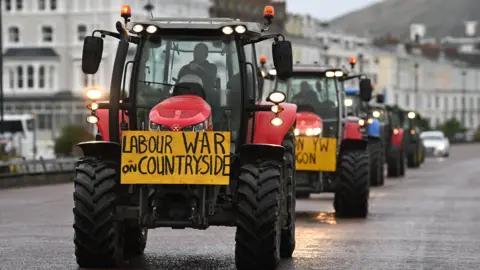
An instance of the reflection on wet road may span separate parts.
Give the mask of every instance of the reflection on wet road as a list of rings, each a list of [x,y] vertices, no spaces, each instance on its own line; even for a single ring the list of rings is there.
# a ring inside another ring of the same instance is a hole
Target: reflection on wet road
[[[297,245],[293,259],[281,263],[280,269],[478,269],[480,264],[480,177],[480,158],[477,154],[480,146],[454,146],[451,159],[429,159],[421,169],[408,171],[405,179],[388,179],[384,187],[373,189],[371,193],[371,213],[368,219],[336,219],[333,212],[332,194],[319,195],[307,200],[299,200],[297,204]],[[74,257],[72,219],[72,185],[62,185],[6,190],[0,190],[0,270],[14,270],[33,269],[60,270],[77,269]],[[215,227],[204,231],[160,229],[150,231],[146,255],[127,264],[125,269],[234,269],[234,228]]]

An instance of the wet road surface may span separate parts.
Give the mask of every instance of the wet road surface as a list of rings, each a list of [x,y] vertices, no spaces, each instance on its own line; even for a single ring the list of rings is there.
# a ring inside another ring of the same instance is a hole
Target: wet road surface
[[[297,204],[297,247],[291,260],[283,261],[279,269],[463,269],[480,269],[480,145],[453,146],[451,158],[428,159],[421,169],[408,171],[405,179],[388,179],[384,187],[374,188],[371,193],[370,215],[367,220],[337,219],[333,216],[332,194],[317,196],[309,200],[300,200]],[[77,269],[74,256],[72,220],[72,184],[5,190],[0,190],[0,270],[57,270]],[[214,227],[204,231],[160,229],[150,231],[145,257],[132,261],[128,269],[234,269],[234,228]]]

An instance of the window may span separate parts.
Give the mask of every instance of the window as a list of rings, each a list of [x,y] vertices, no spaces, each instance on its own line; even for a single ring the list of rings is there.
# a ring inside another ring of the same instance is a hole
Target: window
[[[440,98],[437,96],[435,96],[435,108],[438,109],[439,109],[440,105]]]
[[[43,42],[52,42],[53,40],[53,28],[50,26],[42,26],[42,38]]]
[[[23,68],[22,66],[18,66],[17,69],[17,88],[23,88]]]
[[[38,9],[41,10],[45,10],[46,7],[45,0],[38,0]]]
[[[9,68],[8,70],[9,80],[9,87],[10,89],[14,89],[15,87],[15,72],[13,68]]]
[[[83,42],[85,38],[87,33],[87,29],[86,25],[84,25],[82,24],[77,27],[78,40],[81,42]]]
[[[220,106],[224,108],[229,108],[234,112],[240,109],[240,101],[243,97],[240,88],[242,87],[241,78],[234,70],[239,66],[237,54],[237,49],[234,36],[219,36],[212,37],[200,36],[189,39],[184,37],[177,39],[163,39],[160,44],[158,39],[147,40],[141,53],[140,65],[138,69],[139,75],[142,79],[137,81],[137,89],[143,89],[136,92],[137,98],[137,107],[151,108],[172,94],[176,95],[190,91],[200,95],[205,95],[207,99],[220,100],[222,96],[227,97],[220,102],[214,102],[210,104],[214,111]],[[231,126],[235,131],[240,119],[241,114],[232,113],[231,117],[227,118],[223,115],[213,116],[214,129],[221,129]],[[175,80],[189,84],[195,84],[189,89],[177,87],[170,92],[170,87],[163,87],[167,85],[175,84]],[[199,67],[203,69],[203,73],[197,71]],[[197,60],[192,63],[194,59],[194,50]]]
[[[23,8],[23,0],[16,0],[16,7],[17,11],[21,11]]]
[[[49,87],[53,89],[55,86],[55,68],[54,66],[50,66],[49,68],[48,75],[48,81]]]
[[[19,41],[19,28],[15,26],[13,26],[8,28],[8,41],[11,43],[18,43]]]
[[[55,0],[50,0],[50,9],[52,10],[56,10],[57,8],[57,1]]]
[[[5,5],[5,10],[7,11],[11,11],[12,9],[12,5],[11,0],[6,0],[4,1]]]
[[[38,81],[39,88],[44,88],[45,86],[45,68],[44,66],[40,66],[39,68],[38,75],[39,83]]]
[[[30,66],[27,67],[27,87],[29,88],[33,88],[34,86],[34,67],[30,65]]]
[[[410,94],[406,94],[405,99],[405,104],[408,108],[410,105]]]
[[[456,111],[457,107],[457,100],[455,96],[453,99],[453,111]]]

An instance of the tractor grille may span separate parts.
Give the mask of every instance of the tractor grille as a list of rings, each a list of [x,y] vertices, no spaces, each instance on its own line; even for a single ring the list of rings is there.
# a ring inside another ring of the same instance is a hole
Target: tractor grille
[[[323,137],[336,138],[337,136],[337,131],[338,127],[337,120],[335,119],[327,119],[323,121]]]

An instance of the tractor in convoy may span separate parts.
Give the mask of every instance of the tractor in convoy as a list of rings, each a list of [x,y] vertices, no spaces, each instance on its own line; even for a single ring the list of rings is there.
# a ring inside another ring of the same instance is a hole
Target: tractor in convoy
[[[366,217],[368,213],[369,187],[369,159],[367,149],[367,138],[365,124],[365,120],[355,116],[347,116],[344,106],[344,98],[343,81],[359,77],[358,75],[347,77],[343,69],[321,66],[316,63],[312,64],[304,64],[296,63],[293,68],[293,74],[289,79],[275,78],[273,93],[280,92],[285,93],[289,102],[297,105],[296,125],[294,131],[296,138],[296,186],[298,198],[307,197],[312,193],[335,192],[334,205],[337,217]],[[360,84],[360,96],[363,101],[370,101],[372,92],[370,79],[361,79]],[[263,97],[268,97],[268,91]]]
[[[378,94],[376,97],[376,103],[370,104],[370,108],[372,117],[376,118],[380,121],[381,131],[381,135],[384,145],[383,145],[387,167],[387,177],[401,177],[405,175],[405,152],[404,127],[403,123],[404,119],[404,114],[400,112],[398,107],[386,105],[384,103],[384,98],[383,94]]]
[[[114,62],[109,97],[103,100],[104,92],[97,88],[87,89],[86,96],[91,102],[86,106],[92,111],[87,120],[98,127],[97,140],[78,144],[84,155],[78,163],[74,180],[74,238],[76,261],[80,267],[99,268],[120,266],[125,260],[144,253],[149,229],[164,227],[176,229],[193,228],[203,230],[213,226],[236,226],[235,260],[237,269],[276,269],[281,258],[291,257],[295,247],[295,137],[293,131],[297,105],[285,103],[285,93],[272,92],[266,102],[260,100],[257,78],[258,74],[254,44],[269,39],[274,39],[272,46],[273,62],[280,78],[288,79],[292,72],[292,45],[280,34],[268,34],[267,30],[274,16],[273,7],[267,6],[264,11],[265,24],[220,18],[154,18],[144,21],[130,22],[131,6],[125,5],[120,9],[124,22],[116,22],[116,31],[96,30],[84,40],[82,67],[84,74],[96,74],[102,59],[103,39],[107,36],[119,39]],[[133,62],[125,63],[130,44],[136,45],[136,54]],[[126,67],[132,63],[131,84],[125,85]],[[352,163],[362,157],[361,153],[353,152],[345,160]],[[123,95],[121,89],[127,89]]]
[[[420,137],[421,130],[418,126],[419,116],[417,112],[411,111],[407,111],[403,110],[403,117],[404,121],[403,124],[404,130],[409,130],[404,137],[404,143],[406,152],[407,168],[419,168],[424,160],[425,152],[425,148],[422,140]]]
[[[370,159],[370,186],[380,186],[384,185],[385,144],[384,141],[385,137],[382,136],[381,125],[376,113],[373,113],[369,103],[363,102],[360,96],[360,90],[357,88],[345,88],[346,99],[345,100],[345,106],[347,115],[356,116],[360,117],[366,121],[365,125],[366,125],[368,137],[368,148]]]

